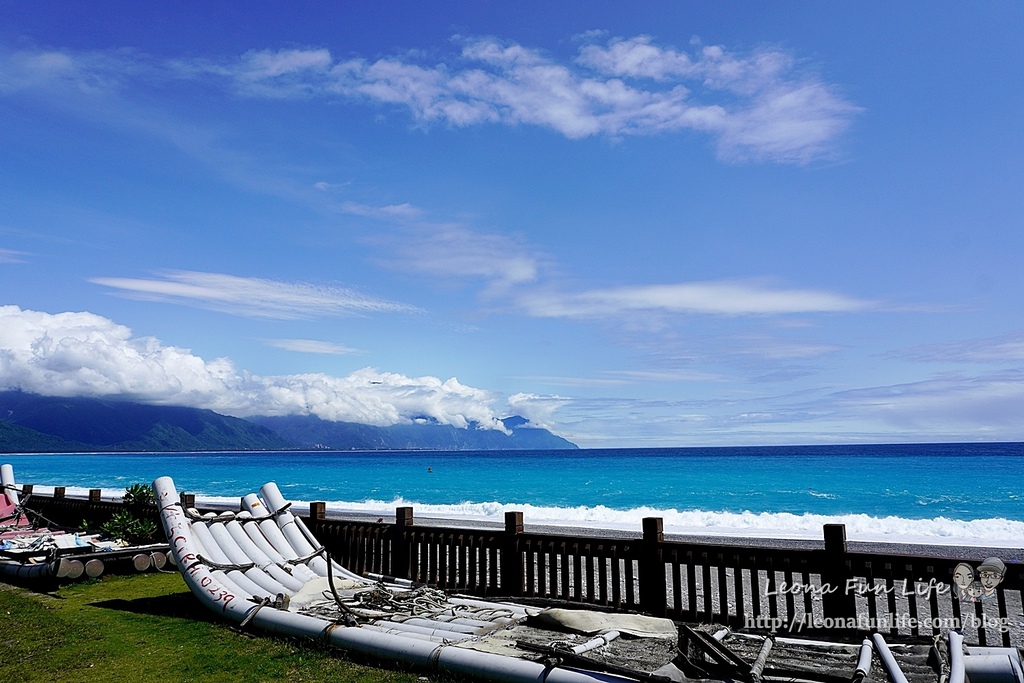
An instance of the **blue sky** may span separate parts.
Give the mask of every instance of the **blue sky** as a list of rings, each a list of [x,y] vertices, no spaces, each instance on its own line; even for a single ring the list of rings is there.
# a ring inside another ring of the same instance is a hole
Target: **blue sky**
[[[303,413],[375,424],[424,420],[497,428],[496,418],[518,413],[586,447],[1024,439],[1024,321],[1021,264],[1024,248],[1024,6],[1019,3],[587,3],[227,3],[151,7],[130,3],[0,3],[0,386],[50,394],[112,396],[209,408],[234,415]]]

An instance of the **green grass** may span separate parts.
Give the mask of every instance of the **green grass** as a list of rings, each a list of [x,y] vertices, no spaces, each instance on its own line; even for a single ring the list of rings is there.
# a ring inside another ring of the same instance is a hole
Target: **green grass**
[[[128,576],[114,576],[63,586],[51,593],[40,593],[0,583],[0,659],[4,680],[77,682],[107,680],[151,683],[155,681],[195,682],[220,681],[235,683],[264,681],[287,682],[337,681],[344,682],[384,681],[406,683],[417,681],[417,674],[365,665],[348,660],[344,653],[314,643],[238,632],[216,619],[195,600],[178,574],[151,573]]]

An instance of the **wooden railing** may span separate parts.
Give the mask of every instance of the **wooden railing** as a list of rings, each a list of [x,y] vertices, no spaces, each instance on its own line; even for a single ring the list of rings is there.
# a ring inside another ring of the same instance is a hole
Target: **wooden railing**
[[[642,612],[688,622],[712,622],[742,628],[821,634],[881,632],[887,636],[911,638],[934,635],[952,628],[962,630],[968,643],[1024,647],[1024,563],[1005,560],[1006,572],[993,598],[978,602],[963,602],[952,595],[953,571],[963,560],[976,567],[985,557],[971,556],[965,560],[913,555],[891,555],[849,551],[843,525],[824,525],[822,548],[804,549],[665,541],[661,518],[644,518],[641,535],[630,538],[525,532],[522,512],[506,512],[504,528],[476,529],[417,524],[412,507],[397,507],[394,523],[327,518],[325,503],[315,502],[304,522],[333,558],[358,573],[396,577],[473,595],[568,603]],[[30,506],[57,523],[70,525],[111,516],[121,505],[99,500],[99,491],[90,492],[90,500],[66,498],[59,487],[53,496],[32,496]],[[195,498],[182,494],[190,505]]]
[[[1006,560],[1006,572],[994,598],[967,604],[953,596],[953,570],[964,560],[911,555],[887,555],[849,551],[844,525],[825,525],[822,548],[797,549],[665,541],[660,518],[646,518],[640,538],[587,537],[525,532],[522,513],[506,512],[504,529],[480,530],[414,524],[413,508],[397,508],[395,524],[327,519],[325,503],[312,503],[306,524],[334,557],[357,572],[382,574],[482,596],[561,601],[636,611],[691,622],[713,622],[731,626],[813,634],[881,632],[887,636],[912,638],[935,635],[953,628],[962,629],[968,642],[984,645],[1024,646],[1021,596],[1024,589],[1024,564]],[[979,556],[966,560],[975,566],[986,558]]]

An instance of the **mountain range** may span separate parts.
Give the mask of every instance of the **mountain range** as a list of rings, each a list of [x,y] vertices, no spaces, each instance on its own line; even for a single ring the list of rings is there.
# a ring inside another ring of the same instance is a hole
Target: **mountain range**
[[[493,450],[516,449],[572,449],[578,446],[542,428],[532,427],[527,419],[515,415],[502,421],[508,433],[492,429],[460,428],[419,419],[416,423],[385,426],[326,421],[313,416],[254,417],[245,419],[222,415],[209,410],[177,406],[154,405],[122,400],[81,397],[51,397],[16,391],[0,392],[0,452],[77,452],[122,451],[163,452],[263,450]]]

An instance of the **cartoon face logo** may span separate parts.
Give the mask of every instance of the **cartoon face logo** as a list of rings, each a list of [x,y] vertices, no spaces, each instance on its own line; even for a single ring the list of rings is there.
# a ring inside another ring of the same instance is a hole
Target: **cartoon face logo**
[[[995,594],[995,588],[1002,581],[1006,571],[1005,564],[999,558],[991,557],[983,561],[983,562],[978,568],[978,576],[984,591],[984,597],[989,597]]]
[[[976,572],[968,563],[959,563],[953,570],[953,582],[957,587],[957,597],[961,600],[967,602],[975,602],[993,597],[996,593],[996,588],[1002,581],[1006,572],[1006,565],[1001,559],[994,557],[989,557],[979,564]]]
[[[971,566],[966,563],[960,563],[955,568],[953,574],[953,583],[960,589],[961,595],[965,592],[967,588],[974,580],[974,572]]]

